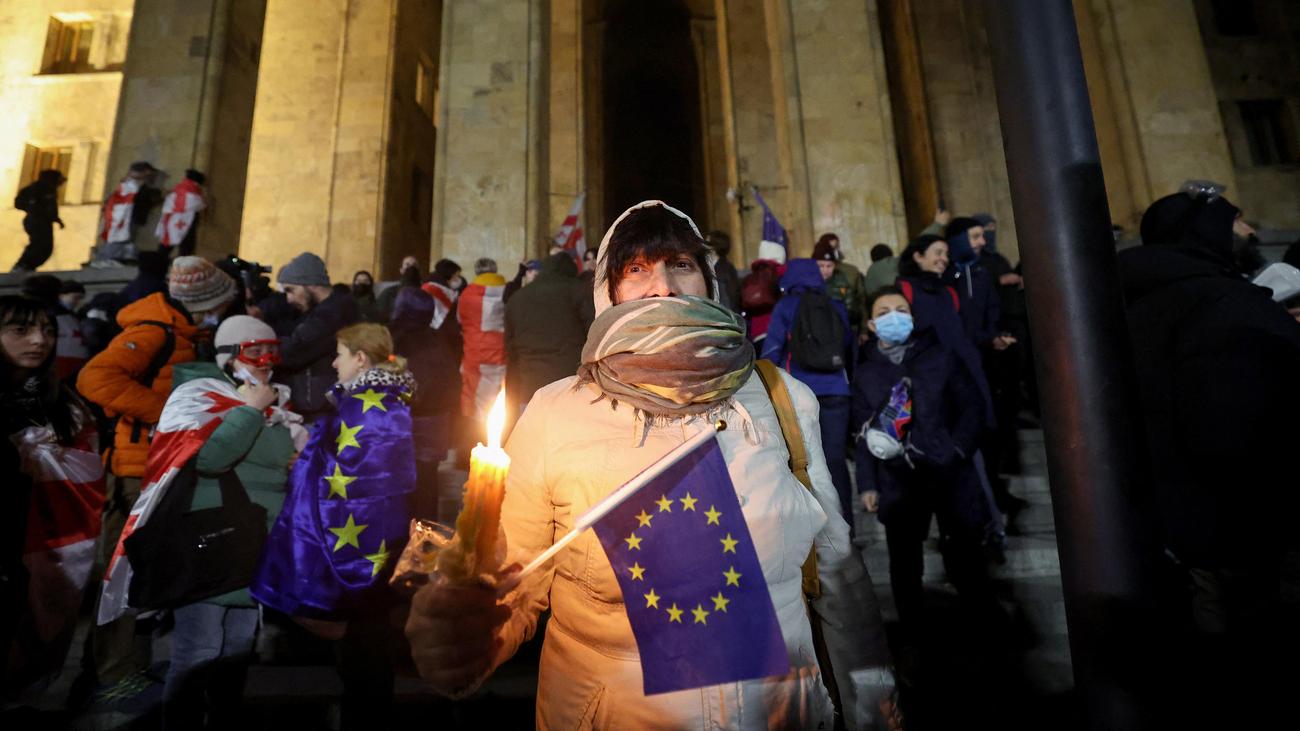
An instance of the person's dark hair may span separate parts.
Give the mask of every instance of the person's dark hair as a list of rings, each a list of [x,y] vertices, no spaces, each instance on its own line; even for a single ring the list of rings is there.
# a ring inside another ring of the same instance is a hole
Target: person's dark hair
[[[879,243],[870,249],[870,260],[873,262],[879,261],[893,256],[893,248],[883,243]]]
[[[38,180],[48,185],[58,186],[65,182],[66,178],[60,170],[54,169],[41,170],[38,176]]]
[[[706,235],[707,241],[720,259],[727,259],[731,248],[731,238],[726,232],[719,230],[711,230]]]
[[[355,282],[357,277],[361,275],[365,275],[373,284],[374,280],[373,275],[369,271],[365,270],[359,270],[353,274],[353,282]]]
[[[402,270],[400,278],[400,286],[407,287],[419,287],[423,281],[423,276],[418,266],[413,266]]]
[[[444,284],[462,271],[462,267],[454,261],[449,259],[440,259],[434,266],[431,275],[439,276]]]
[[[59,294],[85,294],[86,292],[84,285],[78,281],[72,280],[63,280],[60,287]]]
[[[970,229],[982,225],[979,221],[973,218],[967,217],[958,217],[951,220],[945,229],[944,240],[951,240],[960,234],[964,233]]]
[[[710,273],[709,260],[710,249],[706,241],[697,235],[687,220],[659,205],[634,210],[616,226],[602,263],[606,272],[608,290],[611,302],[617,302],[617,290],[627,266],[639,258],[654,262],[665,261],[684,254],[692,257],[705,280],[709,298],[716,297],[714,280]]]
[[[194,169],[186,169],[184,173],[186,178],[202,185],[206,182],[206,177],[204,173]]]
[[[818,239],[816,245],[820,245],[824,244],[829,246],[831,241],[833,240],[837,242],[840,240],[837,234],[832,232],[828,232],[821,235]]]
[[[56,306],[58,296],[61,292],[62,283],[57,277],[47,274],[34,274],[25,278],[20,287],[20,294],[24,297],[39,301],[47,307]]]
[[[137,257],[137,266],[140,273],[152,275],[158,278],[162,278],[166,276],[170,263],[169,256],[165,253],[157,251],[139,251]]]
[[[348,283],[337,282],[332,285],[333,294],[351,294],[351,287]]]
[[[920,276],[924,273],[916,262],[914,256],[918,254],[924,256],[925,252],[935,243],[946,243],[944,238],[933,234],[924,234],[912,240],[899,256],[899,275],[911,277]]]
[[[886,285],[875,290],[869,294],[867,298],[865,310],[869,318],[872,309],[877,301],[883,297],[892,295],[904,297],[902,290],[895,285]]]
[[[56,378],[53,368],[56,356],[56,349],[52,344],[48,357],[34,372],[41,380],[41,390],[42,411],[62,441],[67,442],[73,438],[74,420],[69,401],[75,398]],[[47,326],[53,333],[52,341],[57,341],[57,320],[42,302],[22,296],[6,295],[0,297],[0,328],[16,325],[23,326]],[[15,365],[11,363],[7,354],[0,352],[0,388],[7,389],[12,388]]]

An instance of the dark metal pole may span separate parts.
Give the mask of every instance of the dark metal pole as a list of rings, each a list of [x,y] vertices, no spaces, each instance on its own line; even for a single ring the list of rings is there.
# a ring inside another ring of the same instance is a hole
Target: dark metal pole
[[[1143,437],[1107,200],[1071,0],[992,0],[986,7],[999,112],[1024,271],[1032,335],[1041,391],[1048,461],[1076,683],[1091,729],[1136,729],[1149,722],[1144,705],[1149,701],[1135,670],[1151,660],[1140,656],[1151,649],[1151,543],[1142,499]]]

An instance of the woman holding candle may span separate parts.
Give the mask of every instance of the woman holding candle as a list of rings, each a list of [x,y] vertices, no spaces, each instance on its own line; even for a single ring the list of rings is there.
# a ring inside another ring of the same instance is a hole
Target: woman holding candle
[[[785,640],[792,670],[788,675],[650,696],[644,695],[639,658],[617,581],[595,534],[584,532],[543,569],[529,575],[499,603],[491,590],[467,583],[437,582],[419,590],[406,629],[420,673],[439,691],[456,696],[471,692],[534,631],[541,611],[552,610],[541,663],[537,715],[539,728],[702,728],[831,728],[833,709],[814,654],[810,622],[802,595],[800,567],[815,546],[822,594],[816,605],[832,652],[840,696],[851,727],[867,726],[870,700],[857,698],[848,670],[866,671],[882,694],[891,684],[879,614],[863,564],[852,547],[820,446],[816,398],[803,385],[784,375],[810,460],[811,493],[794,477],[774,406],[754,370],[752,349],[744,339],[744,323],[718,303],[712,253],[688,216],[658,201],[648,201],[625,211],[606,235],[600,249],[594,292],[597,312],[578,375],[539,389],[516,425],[505,450],[510,459],[500,523],[506,544],[506,563],[527,563],[567,533],[584,511],[673,448],[724,418],[729,426],[717,437],[756,549]],[[605,352],[609,339],[641,332],[661,346],[650,352]],[[694,334],[733,335],[742,348],[702,348]],[[682,297],[667,320],[653,298]]]
[[[395,602],[386,581],[406,540],[410,515],[408,501],[416,483],[409,407],[416,385],[402,358],[393,354],[392,337],[383,325],[364,323],[339,330],[335,365],[339,382],[328,397],[335,408],[316,424],[290,475],[290,494],[267,542],[251,595],[261,603],[295,618],[316,633],[337,640],[338,668],[344,682],[343,728],[381,727],[392,692],[392,661],[384,653],[390,612]]]

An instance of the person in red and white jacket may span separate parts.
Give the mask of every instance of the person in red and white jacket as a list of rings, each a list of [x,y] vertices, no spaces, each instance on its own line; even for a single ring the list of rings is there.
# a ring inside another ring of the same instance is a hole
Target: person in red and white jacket
[[[485,416],[504,384],[506,365],[504,336],[505,322],[504,290],[507,282],[497,271],[497,263],[489,258],[479,258],[474,265],[476,277],[461,294],[456,311],[463,335],[464,348],[461,366],[462,383],[461,398],[461,413],[475,425],[473,429],[481,429]]]

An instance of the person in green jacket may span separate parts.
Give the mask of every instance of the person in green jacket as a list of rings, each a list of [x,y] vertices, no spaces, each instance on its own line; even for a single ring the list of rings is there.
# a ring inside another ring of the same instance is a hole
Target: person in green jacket
[[[233,470],[252,501],[265,508],[268,532],[274,523],[284,501],[290,465],[307,436],[299,417],[280,408],[287,400],[287,390],[270,384],[273,366],[278,359],[278,341],[271,327],[250,316],[234,316],[224,321],[215,334],[216,362],[193,362],[175,366],[174,387],[201,378],[223,380],[237,387],[246,404],[229,409],[197,454],[198,480],[190,510],[218,507],[221,503],[218,476]],[[172,656],[163,691],[163,729],[193,729],[219,725],[238,708],[246,670],[251,660],[260,614],[246,587],[173,610]],[[187,401],[172,399],[166,408],[184,408]]]
[[[862,319],[865,296],[863,289],[863,277],[856,267],[844,260],[844,254],[837,235],[833,233],[826,233],[821,236],[814,248],[812,259],[829,263],[830,268],[823,271],[823,278],[826,284],[827,292],[832,299],[843,302],[848,313],[850,326],[855,334],[859,332]]]

